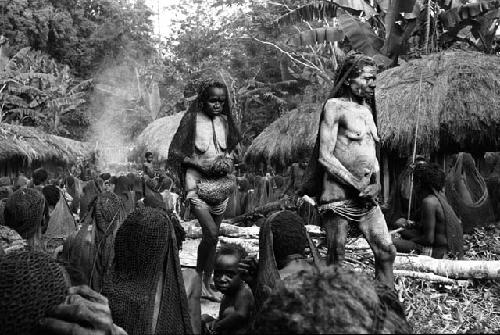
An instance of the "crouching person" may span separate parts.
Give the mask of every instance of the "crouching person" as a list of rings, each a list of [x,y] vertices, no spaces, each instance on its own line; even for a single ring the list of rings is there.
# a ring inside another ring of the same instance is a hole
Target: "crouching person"
[[[0,314],[1,334],[6,335],[37,335],[41,334],[60,335],[126,335],[125,331],[113,323],[108,302],[106,298],[86,286],[71,286],[70,278],[66,269],[48,255],[40,252],[24,251],[19,251],[0,256]]]
[[[245,283],[240,276],[239,271],[239,263],[248,255],[243,247],[233,243],[224,245],[217,251],[214,272],[214,281],[216,289],[222,293],[223,297],[220,306],[219,316],[216,320],[203,314],[202,321],[204,324],[204,333],[213,334],[243,334],[247,333],[254,307],[254,298],[251,290]]]

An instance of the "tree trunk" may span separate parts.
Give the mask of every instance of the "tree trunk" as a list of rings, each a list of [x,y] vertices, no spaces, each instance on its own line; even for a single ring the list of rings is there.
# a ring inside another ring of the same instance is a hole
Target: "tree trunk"
[[[470,279],[474,278],[481,279],[496,279],[500,278],[500,261],[472,260],[457,260],[435,259],[428,256],[406,255],[398,255],[394,263],[394,269],[401,270],[408,270],[420,272],[431,272],[436,275],[456,279]]]

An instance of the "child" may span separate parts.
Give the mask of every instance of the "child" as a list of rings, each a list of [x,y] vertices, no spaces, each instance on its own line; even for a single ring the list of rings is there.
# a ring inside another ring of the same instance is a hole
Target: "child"
[[[221,292],[223,296],[220,307],[218,319],[210,321],[206,316],[201,317],[205,324],[205,330],[211,334],[242,334],[247,332],[254,306],[254,300],[252,292],[248,286],[244,283],[240,276],[238,269],[239,262],[247,256],[245,249],[238,244],[229,243],[220,247],[216,254],[214,273],[214,283],[217,290]]]

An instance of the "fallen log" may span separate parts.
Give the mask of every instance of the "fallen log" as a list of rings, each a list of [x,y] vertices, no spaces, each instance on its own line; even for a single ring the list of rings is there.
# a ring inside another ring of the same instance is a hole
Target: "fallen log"
[[[397,277],[405,277],[417,279],[421,279],[423,280],[436,282],[450,284],[456,284],[461,281],[460,280],[458,281],[450,278],[437,275],[436,275],[432,273],[425,273],[406,270],[394,270],[394,276]]]
[[[500,278],[500,261],[470,260],[459,260],[435,259],[428,256],[398,254],[393,265],[395,270],[408,270],[412,271],[432,273],[436,275],[456,279],[496,279]]]

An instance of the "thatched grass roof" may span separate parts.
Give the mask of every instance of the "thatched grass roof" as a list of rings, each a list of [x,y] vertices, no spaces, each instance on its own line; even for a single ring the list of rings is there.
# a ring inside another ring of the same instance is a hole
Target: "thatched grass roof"
[[[377,82],[376,96],[379,134],[385,149],[407,155],[412,152],[415,128],[419,111],[418,105],[420,76],[423,70],[420,98],[420,116],[417,146],[417,153],[426,154],[441,152],[468,151],[500,151],[500,56],[462,51],[458,52],[444,52],[427,56],[422,59],[412,61],[379,74]]]
[[[81,142],[53,135],[47,134],[36,128],[19,126],[2,123],[0,125],[0,161],[7,161],[13,159],[22,159],[28,166],[35,160],[43,162],[52,161],[60,163],[72,163],[76,162],[78,158],[84,158],[90,154],[92,149],[90,144],[85,142]]]
[[[314,145],[319,125],[319,120],[322,103],[304,105],[285,114],[271,124],[260,134],[255,138],[246,153],[244,159],[246,163],[253,166],[257,166],[261,161],[279,169],[285,168],[292,163],[310,159],[309,158]]]
[[[136,151],[141,151],[144,149],[152,152],[161,160],[166,160],[168,157],[169,146],[176,132],[182,118],[185,112],[181,112],[170,116],[166,116],[156,120],[147,126],[147,127],[138,137],[136,143]],[[142,151],[140,155],[145,154]]]

